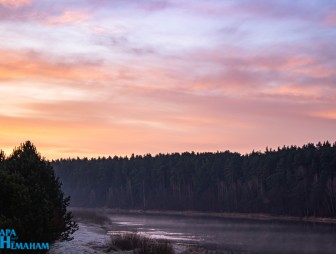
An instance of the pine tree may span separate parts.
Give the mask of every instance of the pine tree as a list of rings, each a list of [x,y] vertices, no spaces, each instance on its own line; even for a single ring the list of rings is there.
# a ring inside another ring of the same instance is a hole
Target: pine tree
[[[12,154],[6,158],[2,153],[0,163],[0,225],[15,229],[20,241],[31,242],[47,242],[52,243],[57,240],[72,240],[71,236],[78,228],[77,224],[73,221],[71,212],[67,212],[66,208],[69,205],[70,197],[65,197],[61,189],[61,182],[55,175],[52,167],[49,162],[38,153],[35,147],[29,140],[17,148],[15,148]]]

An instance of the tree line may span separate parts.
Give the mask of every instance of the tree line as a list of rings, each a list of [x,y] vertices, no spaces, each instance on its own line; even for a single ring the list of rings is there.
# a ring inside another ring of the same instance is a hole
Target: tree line
[[[265,152],[253,152],[244,155],[228,151],[212,153],[196,153],[192,152],[165,154],[124,157],[113,157],[65,159],[56,160],[51,163],[63,183],[63,191],[72,197],[71,205],[79,207],[102,207],[132,209],[186,210],[222,212],[265,213],[279,215],[336,217],[336,143],[332,144],[328,142],[315,144],[311,143],[299,147],[295,146],[286,146],[274,150],[266,148]]]

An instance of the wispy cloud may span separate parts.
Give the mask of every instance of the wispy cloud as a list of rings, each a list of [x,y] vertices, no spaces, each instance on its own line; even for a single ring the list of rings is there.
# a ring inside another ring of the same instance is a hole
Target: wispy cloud
[[[54,57],[42,54],[32,51],[7,51],[0,51],[0,55],[2,59],[0,66],[0,80],[7,80],[12,79],[17,80],[38,78],[36,79],[49,79],[54,78],[66,80],[85,80],[87,81],[101,79],[106,79],[108,76],[101,67],[103,63],[100,60],[90,59],[80,56],[73,55],[66,59],[54,58]]]
[[[53,25],[62,25],[75,24],[79,24],[89,20],[90,16],[87,12],[83,11],[69,10],[65,10],[61,15],[50,17],[47,19],[47,23]]]
[[[19,8],[24,6],[29,5],[34,1],[32,0],[0,0],[0,5],[2,5],[9,8]]]

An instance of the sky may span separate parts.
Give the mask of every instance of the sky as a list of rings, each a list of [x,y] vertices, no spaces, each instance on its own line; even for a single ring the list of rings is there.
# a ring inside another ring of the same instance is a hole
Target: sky
[[[201,152],[232,151],[245,153],[290,145],[301,145],[311,142],[325,141],[336,142],[336,1],[332,0],[182,0],[0,0],[0,147],[8,156],[14,147],[27,140],[33,141],[40,153],[48,159],[75,157],[120,156],[135,154],[152,154],[190,151]]]

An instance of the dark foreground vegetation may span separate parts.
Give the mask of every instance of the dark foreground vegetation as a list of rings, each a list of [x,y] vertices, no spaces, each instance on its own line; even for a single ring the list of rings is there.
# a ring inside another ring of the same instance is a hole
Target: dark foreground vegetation
[[[254,152],[244,155],[227,151],[214,153],[181,153],[152,155],[124,157],[113,157],[93,159],[62,159],[51,162],[64,185],[63,189],[67,195],[72,195],[72,206],[83,207],[102,207],[132,209],[176,210],[184,210],[249,213],[267,213],[275,215],[336,217],[336,144],[325,143],[309,144],[299,147],[294,146],[280,148],[276,150],[268,149],[264,152]]]
[[[174,250],[171,244],[167,241],[161,241],[149,238],[141,235],[137,233],[128,233],[124,234],[115,235],[111,237],[111,241],[107,249],[107,252],[112,251],[125,251],[132,250],[134,254],[175,254]]]
[[[0,149],[0,229],[14,229],[17,236],[16,242],[46,242],[50,244],[57,240],[71,240],[71,235],[77,228],[76,223],[72,221],[72,214],[66,210],[69,203],[69,198],[66,198],[61,190],[61,184],[59,180],[55,175],[50,163],[41,157],[32,143],[28,141],[14,150],[13,153],[7,157]],[[10,253],[9,249],[0,249],[0,253]],[[26,251],[18,250],[17,253],[28,252]]]

